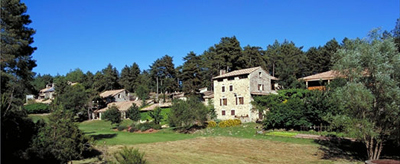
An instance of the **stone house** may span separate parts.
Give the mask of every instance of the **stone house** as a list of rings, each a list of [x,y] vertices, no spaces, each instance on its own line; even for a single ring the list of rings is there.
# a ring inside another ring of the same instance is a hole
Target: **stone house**
[[[253,67],[255,68],[250,68],[238,70],[227,73],[221,72],[220,75],[213,78],[214,94],[214,107],[217,115],[217,119],[223,120],[230,119],[239,119],[243,122],[254,122],[261,119],[263,113],[256,111],[251,103],[254,96],[273,94],[276,93],[274,89],[274,84],[277,79],[260,67]]]
[[[39,91],[39,95],[38,98],[39,100],[44,99],[53,99],[54,97],[55,90],[54,87],[54,83],[50,84],[48,84],[45,86],[47,87]]]

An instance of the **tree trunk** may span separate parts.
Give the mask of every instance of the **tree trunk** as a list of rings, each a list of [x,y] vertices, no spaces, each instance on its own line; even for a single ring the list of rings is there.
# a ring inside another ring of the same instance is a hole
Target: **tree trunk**
[[[365,142],[367,150],[368,158],[370,160],[378,160],[380,157],[381,152],[383,148],[383,144],[382,141],[378,141],[372,137],[368,137],[368,138]]]

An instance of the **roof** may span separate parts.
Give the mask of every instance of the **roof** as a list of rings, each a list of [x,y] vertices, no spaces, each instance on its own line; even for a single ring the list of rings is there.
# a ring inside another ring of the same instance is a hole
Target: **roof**
[[[214,93],[211,91],[207,91],[203,92],[203,94],[204,96],[202,97],[206,99],[207,98],[214,98]]]
[[[53,92],[54,91],[54,87],[49,87],[45,88],[39,91],[42,93],[49,92]]]
[[[237,70],[230,72],[214,77],[213,79],[216,79],[228,77],[242,75],[249,74],[258,69],[262,67],[252,67],[254,68],[249,68],[245,69]]]
[[[332,70],[330,71],[328,71],[320,73],[315,74],[310,76],[305,76],[307,77],[299,78],[305,81],[312,81],[327,80],[331,80],[335,78],[340,76],[339,72]]]
[[[127,111],[132,105],[133,103],[137,104],[135,105],[139,107],[141,106],[141,100],[137,101],[126,101],[118,102],[114,102],[107,104],[107,107],[97,110],[97,112],[104,112],[110,107],[114,105],[121,111]]]
[[[270,92],[251,92],[251,95],[257,95],[261,96],[273,94],[277,94],[277,92],[276,91],[272,91]]]
[[[110,96],[114,96],[123,91],[125,91],[125,89],[121,89],[117,90],[113,90],[105,91],[100,94],[101,95],[99,96],[104,98]]]

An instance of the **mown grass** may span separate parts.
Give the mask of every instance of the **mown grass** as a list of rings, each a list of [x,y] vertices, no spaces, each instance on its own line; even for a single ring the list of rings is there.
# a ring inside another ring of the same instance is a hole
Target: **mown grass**
[[[196,136],[177,133],[171,130],[165,129],[155,133],[132,133],[125,131],[117,131],[114,129],[112,129],[111,123],[103,120],[93,120],[91,121],[87,121],[79,124],[79,128],[87,135],[92,136],[95,140],[97,145],[132,145],[136,144],[149,143],[160,142],[181,140],[190,138],[194,138]],[[124,120],[120,125],[126,126],[130,125],[134,122],[130,120]]]
[[[42,119],[47,122],[49,120],[48,116],[49,118],[49,114],[29,114],[28,117],[32,119],[32,121],[36,123],[38,120]]]
[[[201,130],[197,131],[194,135],[203,136],[209,136],[214,137],[221,136],[225,136],[241,138],[256,139],[264,139],[274,141],[293,143],[317,145],[312,139],[302,139],[283,136],[275,135],[269,135],[259,134],[256,132],[261,131],[262,127],[260,124],[254,123],[245,123],[238,126],[221,128],[220,127],[208,128]]]
[[[168,124],[168,116],[170,112],[171,108],[161,108],[162,110],[161,109],[161,114],[163,117],[163,118],[160,123],[161,125]],[[149,114],[150,111],[145,111],[147,112],[141,112],[141,120],[152,120],[152,119]]]

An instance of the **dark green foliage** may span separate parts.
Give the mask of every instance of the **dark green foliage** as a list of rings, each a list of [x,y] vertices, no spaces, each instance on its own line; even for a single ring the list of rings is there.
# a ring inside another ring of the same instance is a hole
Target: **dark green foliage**
[[[337,108],[336,102],[331,96],[332,92],[326,91],[311,91],[303,89],[290,89],[288,90],[279,90],[277,95],[272,95],[255,97],[252,104],[256,106],[257,110],[262,111],[268,109],[267,113],[264,120],[264,128],[268,129],[273,128],[300,129],[299,126],[309,126],[314,125],[318,126],[322,125],[326,126],[330,124],[327,121],[327,115],[335,115],[340,112]]]
[[[179,76],[183,86],[182,88],[183,92],[190,94],[191,92],[192,94],[197,90],[195,89],[201,88],[201,68],[200,66],[201,62],[200,57],[195,54],[194,52],[189,52],[183,59],[185,62],[182,67],[180,76]]]
[[[51,75],[47,74],[43,75],[43,76],[39,74],[35,76],[33,82],[32,80],[32,84],[36,92],[32,93],[36,95],[37,95],[41,89],[45,88],[47,84],[52,84],[53,82],[53,77]]]
[[[240,63],[241,67],[246,68],[256,67],[260,66],[264,69],[267,70],[265,59],[263,56],[264,51],[263,51],[261,47],[257,47],[248,45],[245,48],[244,46],[243,54],[236,62]]]
[[[294,88],[298,88],[300,84],[299,83],[298,78],[302,77],[307,74],[307,59],[302,50],[302,47],[296,47],[294,43],[285,40],[281,45],[278,41],[275,41],[273,45],[268,45],[264,56],[267,62],[267,67],[273,76],[280,78],[279,84],[285,89]]]
[[[84,86],[80,84],[77,84],[72,86],[67,84],[65,87],[65,92],[58,95],[56,103],[64,105],[65,109],[70,110],[74,112],[74,114],[76,114],[83,108],[85,108],[85,106],[89,99],[89,95],[86,91]]]
[[[126,64],[125,66],[122,70],[120,76],[120,83],[124,88],[130,92],[134,92],[136,90],[138,83],[138,77],[140,73],[140,71],[139,66],[135,63],[133,63],[132,66],[128,67]]]
[[[340,47],[339,43],[334,39],[333,39],[329,41],[322,47],[317,47],[319,48],[311,47],[306,53],[306,54],[308,61],[307,65],[308,69],[307,73],[312,74],[320,73],[323,72],[331,70],[332,66],[335,61],[331,61],[334,56],[334,54]]]
[[[0,30],[1,40],[0,50],[1,54],[0,67],[1,84],[0,88],[1,98],[1,102],[0,106],[1,110],[1,159],[2,163],[10,162],[17,163],[28,163],[21,161],[24,157],[24,152],[29,145],[31,141],[32,136],[36,134],[35,124],[28,118],[25,112],[22,108],[25,99],[25,95],[29,93],[34,93],[34,87],[32,86],[32,82],[34,74],[32,70],[36,65],[36,61],[32,59],[32,54],[36,49],[36,47],[32,47],[33,37],[35,30],[26,26],[31,23],[30,16],[26,14],[27,6],[18,0],[1,0],[0,4],[1,8]]]
[[[188,129],[191,127],[196,124],[200,126],[204,125],[204,124],[207,119],[207,114],[208,112],[207,107],[196,98],[190,97],[187,101],[179,100],[174,101],[168,118],[169,126],[174,127],[181,129]]]
[[[126,129],[127,129],[127,127],[122,125],[119,125],[117,128],[118,131],[122,131]]]
[[[153,121],[152,122],[148,122],[142,123],[136,125],[136,129],[143,131],[144,131],[148,130],[152,128],[153,129],[157,129],[155,130],[161,129],[161,125],[157,124]]]
[[[149,94],[149,90],[146,85],[142,85],[144,84],[140,85],[139,85],[136,91],[136,93],[140,100],[141,98],[142,102],[142,107],[146,106],[146,99],[147,99]]]
[[[80,83],[84,82],[85,78],[84,80],[85,77],[83,76],[85,76],[82,70],[78,68],[77,67],[74,71],[70,71],[70,72],[65,75],[67,76],[65,76],[67,81],[75,83],[73,82],[76,82]]]
[[[127,113],[127,117],[133,121],[139,121],[141,117],[139,108],[136,106],[137,105],[133,103],[131,107],[128,109]]]
[[[146,153],[140,153],[138,149],[130,148],[126,147],[121,148],[123,149],[117,152],[113,155],[117,162],[121,164],[143,164],[147,163],[145,159],[144,158],[144,154]]]
[[[28,114],[46,113],[49,113],[50,112],[49,105],[42,103],[35,103],[33,104],[29,104],[24,106],[24,108]]]
[[[118,108],[114,105],[110,107],[104,112],[103,116],[104,114],[104,119],[111,122],[111,126],[113,124],[116,124],[118,126],[122,121],[121,117],[121,113]]]
[[[242,65],[242,63],[237,63],[238,59],[242,56],[242,49],[239,42],[234,35],[233,37],[232,37],[222,37],[218,45],[217,43],[215,46],[215,50],[218,58],[222,65],[219,66],[218,69],[222,69],[227,71],[231,71],[245,68],[245,65]]]
[[[176,71],[173,62],[173,58],[170,56],[166,55],[161,58],[156,60],[151,66],[151,71],[150,73],[154,83],[155,83],[158,79],[159,91],[164,92],[172,92],[177,90],[178,88],[178,84],[176,78]],[[152,84],[154,85],[154,89],[156,89],[156,83]]]
[[[163,116],[161,114],[161,108],[158,107],[152,111],[149,112],[149,116],[152,118],[153,118],[155,124],[159,124],[163,118]]]
[[[92,138],[86,137],[83,133],[73,121],[72,119],[73,113],[69,111],[64,110],[60,107],[50,115],[48,123],[44,126],[40,128],[38,134],[34,139],[31,147],[28,152],[34,160],[53,162],[57,161],[60,163],[65,163],[71,160],[82,159],[82,155],[84,151],[91,149]]]
[[[311,125],[308,121],[305,114],[303,113],[305,109],[304,104],[301,99],[297,98],[293,98],[278,104],[275,108],[270,108],[270,111],[267,113],[263,122],[264,126],[264,128],[268,129],[275,128],[284,128],[289,129],[294,128],[299,129],[300,126],[309,126]]]

